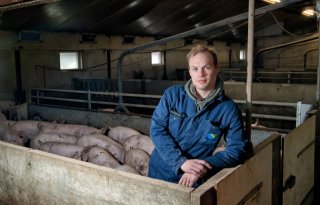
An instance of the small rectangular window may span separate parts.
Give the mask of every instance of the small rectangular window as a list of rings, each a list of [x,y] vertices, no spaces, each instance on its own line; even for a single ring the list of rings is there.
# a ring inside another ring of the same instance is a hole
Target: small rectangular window
[[[82,61],[81,56],[79,52],[75,52],[69,51],[71,52],[60,52],[59,54],[60,64],[60,68],[61,70],[76,69],[81,69],[82,67]]]
[[[163,52],[159,51],[155,52],[150,53],[153,55],[151,57],[152,65],[163,65],[164,63]]]
[[[243,61],[247,59],[247,50],[245,49],[241,49],[239,55],[239,59]]]

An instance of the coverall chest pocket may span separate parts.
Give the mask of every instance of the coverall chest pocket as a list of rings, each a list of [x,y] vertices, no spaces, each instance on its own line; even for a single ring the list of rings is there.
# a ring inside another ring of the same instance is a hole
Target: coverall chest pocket
[[[183,129],[185,118],[186,120],[186,114],[184,113],[179,112],[174,109],[170,109],[169,127],[170,133],[171,133],[173,137],[177,137],[182,129]]]
[[[223,131],[221,127],[220,129],[220,126],[215,124],[215,123],[209,121],[205,121],[203,124],[202,134],[201,141],[202,144],[210,145],[214,145],[218,143],[220,140],[223,134]]]

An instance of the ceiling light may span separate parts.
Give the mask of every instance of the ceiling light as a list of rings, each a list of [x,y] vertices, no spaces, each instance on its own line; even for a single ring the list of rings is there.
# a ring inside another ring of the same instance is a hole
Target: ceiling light
[[[302,10],[302,15],[307,16],[311,16],[315,15],[315,11],[314,11],[313,7],[307,7]]]
[[[282,1],[280,0],[263,0],[263,1],[271,4],[279,3]]]

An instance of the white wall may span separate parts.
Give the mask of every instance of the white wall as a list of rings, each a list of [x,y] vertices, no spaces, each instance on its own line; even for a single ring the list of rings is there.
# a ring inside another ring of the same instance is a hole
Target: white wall
[[[20,46],[21,62],[22,84],[23,89],[27,91],[31,87],[42,87],[45,85],[49,88],[72,88],[72,78],[97,78],[104,79],[108,77],[107,64],[107,50],[111,50],[111,78],[117,79],[117,59],[124,50],[135,47],[154,41],[154,37],[146,37],[136,36],[134,44],[122,45],[122,36],[116,36],[96,35],[96,43],[79,43],[79,33],[41,33],[41,42],[19,42],[16,33],[8,31],[0,31],[0,99],[13,99],[16,88],[14,51],[16,47]],[[163,73],[163,67],[159,66],[155,67],[151,66],[151,51],[167,49],[167,71],[168,79],[172,80],[176,79],[176,68],[187,68],[186,55],[191,46],[185,47],[181,47],[185,44],[183,40],[177,40],[163,45],[145,50],[136,54],[127,55],[124,59],[122,69],[122,73],[123,79],[129,79],[133,78],[133,71],[144,71],[144,78],[157,80],[162,79]],[[76,51],[74,50],[83,52],[83,67],[87,68],[98,65],[105,64],[85,72],[63,72],[46,69],[44,73],[42,68],[36,68],[37,65],[55,68],[59,68],[59,51]],[[214,49],[218,52],[219,62],[223,65],[228,65],[228,49],[230,48],[225,46],[225,42],[215,42]],[[234,54],[238,51],[240,45],[234,44]],[[237,63],[237,55],[233,55],[233,63]],[[178,47],[178,49],[170,50]]]

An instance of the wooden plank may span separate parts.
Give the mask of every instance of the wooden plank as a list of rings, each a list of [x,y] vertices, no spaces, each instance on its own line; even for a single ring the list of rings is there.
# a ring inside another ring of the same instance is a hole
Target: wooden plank
[[[314,184],[314,160],[315,146],[314,144],[315,140],[316,120],[316,116],[313,116],[308,119],[302,124],[298,127],[293,130],[284,137],[283,158],[283,187],[287,187],[283,194],[283,205],[289,205],[300,204],[311,190]],[[290,188],[289,183],[285,183],[291,175],[291,182],[294,184],[292,188]]]
[[[245,164],[237,166],[236,168],[225,169],[220,172],[212,178],[215,184],[217,201],[218,205],[252,204],[261,205],[268,204],[272,205],[272,153],[273,151],[271,142],[267,145],[266,145],[261,149],[249,160]]]
[[[316,117],[316,131],[315,150],[315,163],[314,178],[315,176],[314,183],[315,183],[314,188],[314,196],[319,196],[320,194],[320,112],[318,109],[317,112],[313,112],[313,113]],[[320,197],[314,197],[314,204],[320,204]]]
[[[282,187],[282,181],[279,180],[279,172],[281,160],[280,152],[281,146],[281,138],[280,134],[272,132],[262,132],[258,131],[253,134],[255,149],[255,155],[244,164],[233,168],[224,169],[222,170],[198,188],[191,193],[191,198],[192,204],[197,205],[208,204],[219,205],[243,203],[247,204],[250,203],[258,205],[263,204],[281,204],[277,194]]]
[[[279,137],[275,139],[272,143],[272,147],[273,151],[272,156],[272,205],[282,205],[282,185],[283,177],[282,158],[282,152],[281,154],[282,148],[282,140],[280,135]]]
[[[0,203],[9,204],[21,204],[25,205],[42,204],[128,204],[132,205],[151,204],[159,204],[186,205],[190,204],[190,194],[193,189],[175,184],[136,175],[80,161],[59,156],[6,143],[0,141]]]
[[[213,181],[213,177],[212,176],[209,180],[196,189],[195,188],[191,194],[191,204],[194,205],[205,205],[209,204],[212,205],[216,205],[216,185],[214,179]]]

